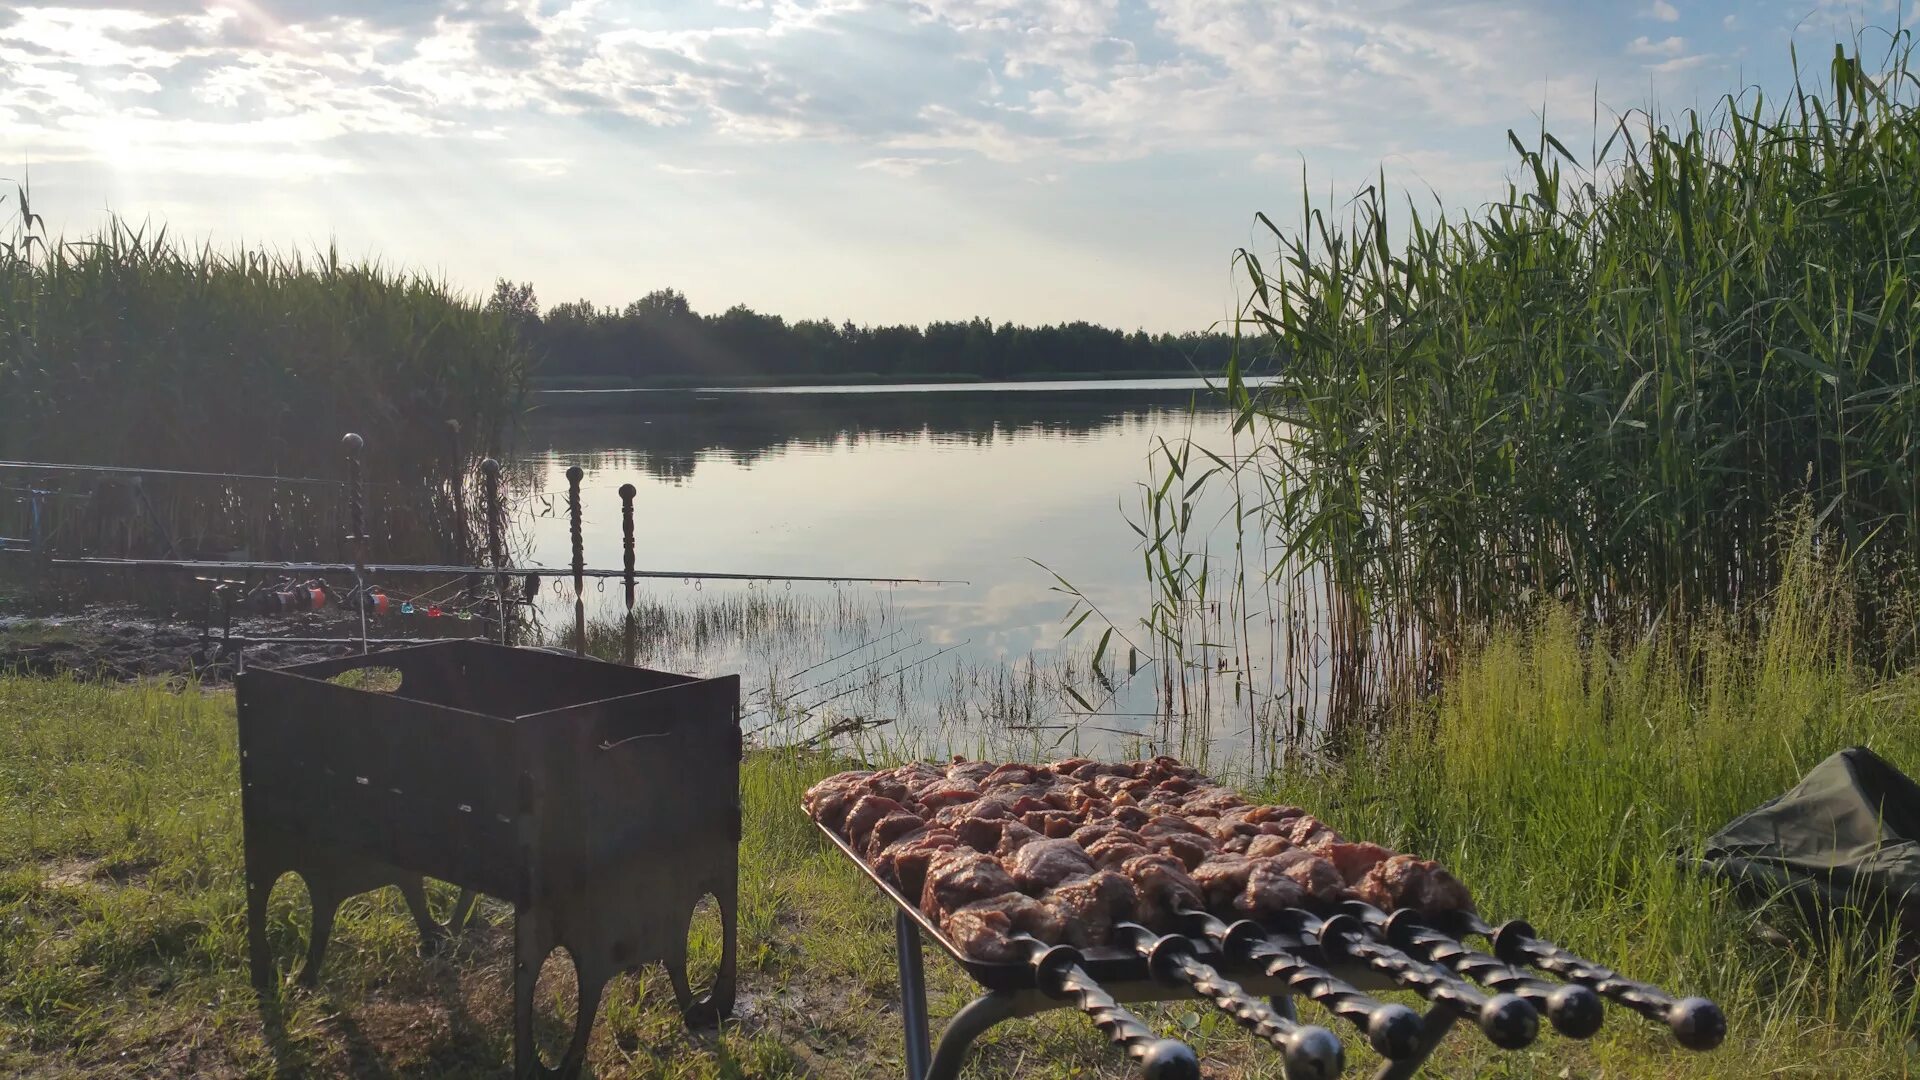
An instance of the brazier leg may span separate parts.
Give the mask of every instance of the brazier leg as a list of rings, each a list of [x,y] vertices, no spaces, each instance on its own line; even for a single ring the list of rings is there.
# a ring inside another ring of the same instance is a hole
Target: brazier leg
[[[572,1080],[582,1072],[599,1004],[609,977],[608,973],[597,966],[592,969],[576,968],[578,995],[575,1029],[565,1055],[552,1075],[564,1080]]]
[[[539,1063],[534,1039],[533,1024],[536,982],[546,953],[543,940],[525,911],[516,912],[515,930],[514,1003],[514,1075],[517,1080],[532,1080],[544,1072]]]
[[[419,877],[404,877],[396,884],[415,922],[421,938],[421,950],[423,954],[431,954],[438,950],[449,934],[449,929],[433,917],[426,899],[423,879]]]
[[[267,932],[268,903],[275,878],[262,875],[250,866],[246,874],[247,905],[246,918],[251,981],[255,989],[264,997],[270,993],[277,980]]]
[[[325,957],[338,909],[343,899],[329,888],[316,887],[309,879],[309,891],[312,909],[312,923],[307,956],[298,978],[300,984],[307,987],[316,986]]]

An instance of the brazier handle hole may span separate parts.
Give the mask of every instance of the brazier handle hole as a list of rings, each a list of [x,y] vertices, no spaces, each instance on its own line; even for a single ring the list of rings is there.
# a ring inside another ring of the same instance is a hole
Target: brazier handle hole
[[[282,874],[267,886],[267,935],[276,976],[283,979],[301,968],[310,942],[313,915],[310,893],[305,879],[297,872],[289,871]]]
[[[578,977],[573,955],[564,947],[557,947],[546,955],[535,982],[533,1027],[536,1052],[547,1069],[557,1068],[570,1048],[577,1019],[579,995]]]
[[[710,893],[701,897],[690,915],[687,937],[687,975],[694,998],[698,1000],[706,996],[715,984],[720,971],[724,944],[724,930],[721,909],[716,897]]]

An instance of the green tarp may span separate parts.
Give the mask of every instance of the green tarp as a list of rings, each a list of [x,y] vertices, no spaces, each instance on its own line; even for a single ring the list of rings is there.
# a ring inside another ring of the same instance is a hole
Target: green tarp
[[[1703,858],[1704,868],[1761,896],[1788,898],[1811,913],[1850,909],[1877,918],[1892,916],[1909,927],[1920,927],[1920,786],[1868,749],[1855,747],[1837,752],[1819,764],[1791,791],[1738,818],[1709,840]]]

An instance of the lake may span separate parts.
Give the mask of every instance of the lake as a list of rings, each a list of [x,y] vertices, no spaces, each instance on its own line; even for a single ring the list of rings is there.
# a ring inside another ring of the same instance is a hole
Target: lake
[[[620,485],[636,484],[636,563],[642,570],[915,578],[949,584],[643,582],[641,663],[706,674],[739,672],[750,691],[747,725],[801,740],[848,726],[882,724],[873,734],[925,752],[1078,748],[1128,750],[1178,744],[1167,714],[1168,685],[1149,671],[1153,648],[1137,624],[1150,601],[1140,538],[1133,532],[1154,446],[1189,435],[1217,448],[1228,443],[1228,415],[1200,380],[544,393],[508,473],[525,506],[522,545],[536,564],[564,566],[569,560],[565,470],[582,467],[584,558],[593,566],[621,565]],[[1063,643],[1069,604],[1052,572],[1072,582],[1119,628],[1097,677],[1088,671],[1103,624],[1097,615]],[[570,582],[551,583],[541,606],[550,634],[571,626]],[[587,595],[593,618],[617,620],[624,608],[617,580]],[[1229,719],[1209,726],[1206,740],[1242,738]]]

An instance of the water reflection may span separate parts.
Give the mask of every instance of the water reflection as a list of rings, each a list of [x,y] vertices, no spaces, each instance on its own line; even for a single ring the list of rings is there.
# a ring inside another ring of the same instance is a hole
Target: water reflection
[[[1157,692],[1151,675],[1126,681],[1124,631],[1104,666],[1121,682],[1088,719],[1059,687],[1084,679],[1091,639],[1063,649],[1061,616],[1069,604],[1049,570],[1068,578],[1123,627],[1135,624],[1148,603],[1139,539],[1128,527],[1156,440],[1188,434],[1224,443],[1228,420],[1219,405],[1184,388],[1172,392],[1129,390],[852,394],[623,395],[618,407],[540,411],[510,474],[541,512],[526,525],[534,562],[564,566],[571,546],[561,498],[569,465],[583,467],[584,556],[591,565],[620,566],[619,485],[635,483],[638,564],[656,570],[946,578],[966,584],[883,588],[647,583],[648,661],[698,673],[738,670],[751,688],[786,683],[758,699],[769,722],[782,722],[781,693],[816,730],[860,710],[920,749],[977,748],[980,728],[1091,747],[1152,735]],[[784,637],[755,616],[729,615],[753,632],[672,633],[689,610],[726,605],[738,613],[766,607],[769,595],[816,612]],[[617,583],[587,598],[597,616],[617,620],[621,607]]]

